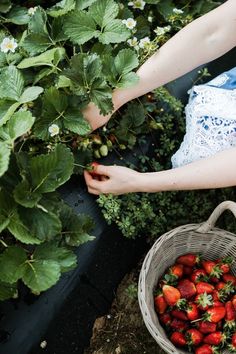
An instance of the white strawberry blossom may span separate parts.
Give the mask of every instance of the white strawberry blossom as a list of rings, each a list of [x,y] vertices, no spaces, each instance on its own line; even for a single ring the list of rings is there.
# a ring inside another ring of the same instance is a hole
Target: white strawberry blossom
[[[173,11],[175,14],[183,14],[184,12],[184,11],[180,9],[174,8]]]
[[[139,47],[142,48],[147,48],[150,44],[150,39],[149,37],[145,37],[141,39],[139,43]]]
[[[134,8],[134,9],[138,9],[143,10],[145,6],[146,2],[142,0],[136,0],[128,2],[128,6],[130,6]]]
[[[137,38],[135,37],[131,38],[133,39],[128,39],[127,42],[130,46],[135,48],[137,51],[139,49],[138,42]]]
[[[135,25],[136,27],[137,22],[132,18],[130,18],[122,20],[122,23],[126,25],[127,28],[131,30],[134,29]]]
[[[37,9],[37,5],[36,7],[30,7],[28,10],[28,15],[33,16],[35,13]]]
[[[153,17],[152,16],[148,16],[148,22],[152,23],[153,19]]]
[[[55,136],[59,134],[59,130],[60,130],[58,125],[56,124],[51,124],[53,125],[49,126],[48,130],[50,134],[51,137]]]
[[[13,38],[5,37],[1,43],[0,46],[1,51],[4,53],[8,53],[9,51],[13,53],[15,52],[15,50],[17,47],[18,46],[16,40]]]
[[[165,33],[170,31],[171,27],[170,26],[167,26],[163,27],[155,27],[157,28],[153,31],[158,35],[156,36],[161,36],[165,34]]]

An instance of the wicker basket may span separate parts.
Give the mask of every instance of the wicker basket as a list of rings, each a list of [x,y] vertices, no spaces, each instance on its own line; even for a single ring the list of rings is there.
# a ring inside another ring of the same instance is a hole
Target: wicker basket
[[[232,211],[236,218],[236,203],[230,201],[226,201],[219,204],[207,221],[201,224],[189,224],[178,227],[162,235],[155,243],[147,254],[142,266],[139,279],[139,287],[138,291],[139,303],[145,324],[147,328],[153,337],[166,353],[187,353],[187,352],[176,348],[169,340],[160,324],[154,308],[153,291],[157,283],[159,278],[170,265],[172,265],[177,257],[190,252],[203,254],[204,257],[212,260],[224,256],[232,256],[236,259],[236,235],[221,229],[214,227],[216,221],[223,211],[228,209]],[[236,276],[236,262],[234,262],[232,268],[232,273]],[[226,350],[221,353],[230,353]]]

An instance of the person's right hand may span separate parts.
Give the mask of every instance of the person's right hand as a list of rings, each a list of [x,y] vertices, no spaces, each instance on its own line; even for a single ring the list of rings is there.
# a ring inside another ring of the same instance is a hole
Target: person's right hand
[[[107,114],[109,115],[104,116],[100,114],[100,109],[92,102],[90,102],[85,108],[82,113],[83,113],[84,118],[87,120],[90,125],[92,129],[92,131],[102,126],[108,122],[112,114],[113,113]]]

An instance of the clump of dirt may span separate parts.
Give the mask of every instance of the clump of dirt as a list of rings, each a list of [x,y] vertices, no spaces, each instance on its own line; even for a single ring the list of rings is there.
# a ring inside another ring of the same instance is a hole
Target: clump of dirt
[[[159,347],[146,328],[144,323],[142,317],[138,303],[137,294],[138,273],[140,268],[139,268],[125,276],[123,280],[118,288],[116,296],[111,308],[110,313],[96,320],[93,329],[93,335],[90,343],[90,347],[85,350],[84,354],[164,354],[165,352],[161,349]]]

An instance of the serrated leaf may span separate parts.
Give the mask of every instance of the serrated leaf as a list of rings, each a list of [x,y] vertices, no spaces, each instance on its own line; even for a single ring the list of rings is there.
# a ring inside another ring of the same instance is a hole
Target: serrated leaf
[[[52,22],[51,33],[51,38],[56,42],[62,41],[66,41],[68,38],[67,36],[64,32],[63,25],[65,20],[63,16],[62,17],[58,17],[54,18]]]
[[[65,33],[72,42],[76,44],[83,44],[88,41],[94,37],[96,37],[99,35],[99,31],[96,30],[96,24],[91,16],[84,12],[77,10],[67,16],[64,25],[64,31]]]
[[[11,150],[6,142],[0,142],[0,177],[4,175],[4,174],[7,170],[9,165]]]
[[[18,101],[22,93],[24,85],[24,80],[21,72],[15,66],[11,65],[2,69],[0,72],[0,80],[1,84],[0,89],[0,98],[3,98],[9,100]]]
[[[46,90],[43,96],[43,109],[46,114],[51,116],[51,120],[53,121],[53,119],[57,118],[63,114],[67,108],[68,106],[68,97],[54,87],[50,87],[50,88]]]
[[[0,233],[6,228],[9,223],[9,218],[4,215],[0,214]]]
[[[74,154],[74,174],[83,174],[84,168],[84,167],[92,162],[93,158],[92,150],[89,149],[83,150],[78,149]]]
[[[126,88],[131,87],[138,83],[139,79],[139,77],[133,72],[123,75],[122,76],[118,83],[117,82],[116,87],[121,88]]]
[[[3,282],[0,281],[0,301],[3,301],[12,298],[16,298],[18,296],[17,285],[15,284],[11,284]]]
[[[63,47],[59,47],[48,50],[40,55],[34,57],[28,58],[23,59],[17,66],[19,69],[23,69],[31,67],[52,65],[53,59],[54,61],[55,57],[56,54],[60,61],[61,60],[64,59],[65,55],[65,49]]]
[[[102,114],[105,115],[111,112],[112,112],[113,108],[112,97],[112,91],[110,87],[108,86],[106,82],[98,79],[93,84],[91,88],[90,95],[89,94],[91,101],[95,103],[97,107],[99,107]]]
[[[114,63],[116,69],[120,76],[128,73],[130,72],[138,66],[139,64],[138,58],[134,51],[130,49],[124,49],[120,51],[119,52],[115,58]]]
[[[36,192],[32,192],[29,182],[27,180],[23,180],[16,186],[13,193],[15,201],[21,205],[27,208],[31,208],[35,207],[41,198],[42,196],[41,194]]]
[[[4,125],[12,116],[17,109],[21,104],[20,102],[16,102],[13,104],[12,105],[12,101],[11,104],[8,109],[4,112],[2,112],[2,116],[0,112],[0,127]],[[7,108],[7,104],[5,105],[4,106],[5,110]]]
[[[15,238],[23,243],[28,244],[39,244],[43,241],[40,240],[30,233],[29,229],[24,225],[20,219],[19,215],[16,211],[10,215],[10,222],[8,226],[8,230],[12,233]]]
[[[94,223],[92,219],[87,215],[78,215],[67,205],[63,203],[60,216],[62,221],[63,232],[65,235],[65,240],[68,245],[73,246],[78,246],[86,242],[91,241],[95,238],[88,233],[94,228]]]
[[[52,260],[56,262],[60,265],[61,271],[62,272],[68,271],[74,268],[77,264],[77,258],[75,254],[71,251],[63,247],[58,246],[54,243],[50,242],[51,243],[44,243],[41,245],[37,246],[37,247],[33,255],[33,259],[40,260]]]
[[[52,7],[47,10],[47,14],[53,17],[57,17],[62,16],[66,14],[75,8],[76,2],[75,4],[75,0],[63,0],[57,3]]]
[[[36,100],[43,91],[44,89],[42,87],[38,86],[33,86],[26,88],[22,94],[19,100],[19,101],[21,104],[29,102]]]
[[[134,103],[130,103],[128,106],[128,107],[120,122],[121,127],[123,127],[130,128],[130,129],[138,127],[142,125],[145,120],[145,114],[144,110],[143,105]]]
[[[118,14],[119,10],[119,5],[113,0],[98,0],[94,3],[93,3],[89,9],[89,14],[102,29],[106,26],[113,20],[115,19]]]
[[[17,6],[17,5],[13,7],[7,15],[6,17],[6,21],[9,22],[13,23],[17,25],[23,25],[28,23],[30,19],[30,17],[28,14],[28,9],[25,7]]]
[[[76,9],[82,10],[86,8],[95,2],[97,0],[76,0]]]
[[[8,123],[8,127],[9,135],[10,136],[12,140],[14,140],[22,135],[26,133],[30,130],[34,123],[35,119],[30,111],[26,111],[20,110],[13,115]]]
[[[31,208],[29,211],[25,208],[21,207],[19,210],[19,214],[22,221],[30,231],[33,235],[37,235],[40,240],[51,240],[55,236],[61,233],[61,224],[60,220],[57,215],[49,211],[46,212],[38,208]]]
[[[120,43],[126,41],[130,36],[130,31],[126,28],[122,22],[122,20],[116,19],[108,23],[103,32],[100,33],[98,37],[99,41],[104,44],[115,43]]]
[[[58,89],[60,88],[71,87],[72,82],[71,81],[70,79],[63,75],[60,75],[58,79],[58,81],[56,85],[57,90]]]
[[[51,260],[38,260],[36,261],[30,261],[25,268],[24,273],[22,279],[25,284],[34,292],[39,293],[46,290],[56,284],[59,279],[61,274],[60,267],[59,263]]]
[[[41,53],[48,49],[53,44],[50,39],[48,35],[43,33],[29,33],[24,39],[21,45],[31,56]]]
[[[9,246],[4,252],[0,254],[0,280],[4,282],[6,282],[12,284],[16,282],[22,277],[24,269],[24,266],[27,259],[27,257],[26,253],[23,248],[22,248],[18,246]]]
[[[32,180],[33,190],[41,193],[52,192],[61,185],[65,183],[70,177],[73,171],[73,156],[70,150],[63,145],[57,145],[54,151],[46,155],[40,155],[32,158],[30,162],[30,168],[31,176]]]
[[[47,17],[46,12],[42,9],[43,8],[38,6],[33,16],[32,15],[28,26],[28,31],[31,33],[40,34],[44,34],[48,35],[47,24],[46,26],[47,21]]]
[[[69,109],[64,116],[63,121],[63,123],[66,129],[70,130],[70,131],[82,136],[90,133],[91,131],[91,127],[89,123],[84,119],[82,113],[75,109]]]

